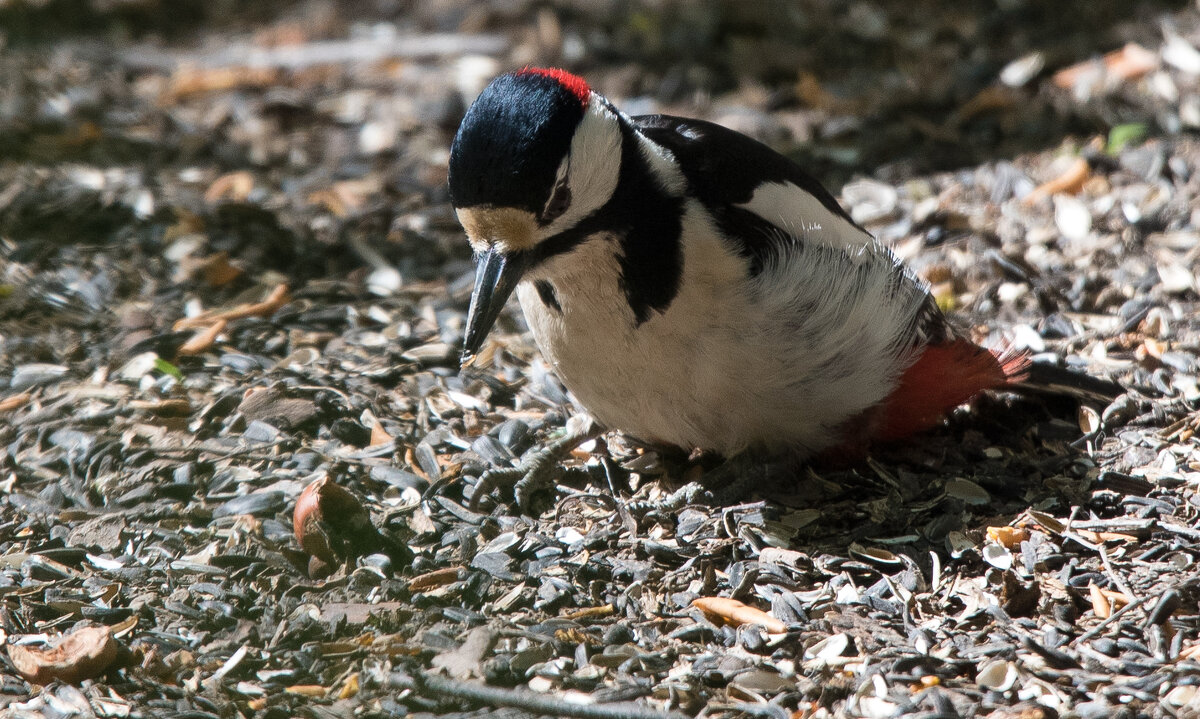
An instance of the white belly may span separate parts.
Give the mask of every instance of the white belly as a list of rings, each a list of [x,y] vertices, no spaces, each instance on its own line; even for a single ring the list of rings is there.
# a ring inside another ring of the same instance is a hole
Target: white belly
[[[746,278],[744,261],[731,253],[694,211],[685,218],[684,268],[679,292],[669,307],[638,326],[619,283],[618,244],[613,238],[596,237],[534,270],[516,290],[524,313],[542,353],[577,399],[603,424],[643,440],[732,454],[751,447],[794,451],[802,457],[832,445],[839,425],[886,397],[906,363],[895,333],[916,310],[912,301],[883,303],[851,262],[819,248],[794,252],[753,279]],[[544,305],[533,282],[550,281],[562,311]],[[866,271],[875,272],[873,255],[864,260]]]

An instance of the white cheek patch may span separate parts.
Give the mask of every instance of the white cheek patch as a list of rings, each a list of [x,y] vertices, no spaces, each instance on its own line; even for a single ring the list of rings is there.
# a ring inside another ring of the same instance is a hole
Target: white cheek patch
[[[609,110],[599,96],[593,95],[587,111],[576,129],[568,156],[559,167],[559,178],[565,173],[572,198],[571,205],[565,213],[541,231],[544,236],[551,236],[574,225],[607,202],[616,189],[621,165],[621,134],[616,115]]]
[[[841,216],[831,211],[814,196],[791,182],[774,183],[763,183],[756,189],[750,201],[738,206],[750,211],[777,226],[786,232],[804,240],[836,248],[847,248],[862,247],[873,240],[868,235]]]

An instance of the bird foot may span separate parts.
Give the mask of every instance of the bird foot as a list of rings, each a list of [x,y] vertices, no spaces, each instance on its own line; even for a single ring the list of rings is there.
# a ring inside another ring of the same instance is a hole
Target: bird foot
[[[530,449],[522,457],[518,465],[514,467],[498,467],[489,469],[481,475],[471,497],[469,508],[476,512],[483,496],[498,488],[512,487],[515,501],[520,511],[528,513],[534,495],[552,485],[556,477],[569,471],[559,466],[579,445],[600,435],[602,431],[592,422],[587,422],[580,429],[568,429],[567,434],[542,447]]]
[[[761,484],[770,474],[771,466],[759,457],[749,456],[744,453],[727,460],[703,476],[700,481],[689,482],[665,497],[657,500],[632,502],[629,506],[631,513],[641,515],[651,512],[675,512],[690,504],[703,504],[711,506],[727,505],[742,499],[753,484]]]

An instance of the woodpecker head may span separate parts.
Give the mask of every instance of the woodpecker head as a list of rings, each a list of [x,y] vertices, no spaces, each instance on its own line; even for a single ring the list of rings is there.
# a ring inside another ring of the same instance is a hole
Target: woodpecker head
[[[459,219],[476,254],[477,265],[463,352],[464,361],[477,352],[505,303],[526,272],[549,256],[547,241],[566,232],[605,204],[615,189],[620,165],[621,135],[618,114],[604,98],[592,92],[583,79],[558,69],[527,68],[495,78],[469,107],[453,141],[449,163],[449,191]]]

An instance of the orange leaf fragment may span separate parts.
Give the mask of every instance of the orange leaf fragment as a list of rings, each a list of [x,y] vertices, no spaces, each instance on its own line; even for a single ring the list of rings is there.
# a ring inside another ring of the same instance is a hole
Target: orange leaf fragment
[[[345,217],[351,213],[359,211],[365,206],[367,198],[378,189],[374,185],[360,180],[348,180],[335,183],[329,187],[320,189],[313,192],[307,198],[308,203],[322,207],[338,217]]]
[[[1118,82],[1133,80],[1148,74],[1159,66],[1159,59],[1157,54],[1135,43],[1128,43],[1124,47],[1106,54],[1101,58],[1099,67],[1102,67],[1106,78]],[[1097,63],[1092,59],[1065,68],[1054,74],[1052,81],[1058,87],[1069,90],[1075,88],[1082,79],[1098,70]]]
[[[1085,539],[1094,543],[1103,543],[1111,541],[1117,541],[1128,542],[1138,540],[1135,536],[1127,534],[1112,532],[1098,532],[1087,530],[1074,530]]]
[[[19,645],[11,645],[7,647],[9,657],[16,670],[28,681],[35,684],[46,684],[55,680],[73,684],[99,675],[108,669],[118,655],[118,644],[108,626],[86,626],[60,638],[56,645],[44,648]]]
[[[217,178],[205,192],[205,200],[210,203],[225,201],[243,202],[248,198],[254,187],[254,177],[250,172],[242,170],[228,173]]]
[[[346,678],[337,695],[339,699],[348,699],[353,697],[360,691],[359,672],[355,672]]]
[[[31,398],[31,393],[23,392],[0,399],[0,412],[6,412],[15,410],[26,404]]]
[[[825,88],[815,74],[808,72],[801,72],[795,87],[797,97],[807,106],[818,109],[833,108],[843,105],[836,96]]]
[[[1147,355],[1156,359],[1161,359],[1163,355],[1169,348],[1168,343],[1152,338],[1148,337],[1143,340],[1143,346]]]
[[[377,419],[373,424],[372,427],[369,445],[373,447],[391,443],[395,440],[383,427]]]
[[[1007,526],[1000,526],[998,527],[987,527],[987,535],[988,539],[996,542],[1008,549],[1014,549],[1031,536],[1027,529]]]
[[[1091,601],[1094,614],[1101,619],[1106,619],[1111,616],[1112,610],[1112,604],[1099,587],[1093,583],[1090,583],[1088,588],[1090,601]]]
[[[1037,187],[1026,196],[1023,201],[1026,204],[1032,204],[1040,199],[1058,194],[1076,194],[1081,191],[1090,174],[1090,166],[1086,159],[1078,157],[1067,170],[1057,177],[1048,181]]]
[[[1118,608],[1130,603],[1132,601],[1127,595],[1122,592],[1101,588],[1099,591],[1112,603],[1113,607]]]
[[[165,417],[178,417],[187,416],[191,411],[191,403],[186,399],[178,399],[148,400],[132,400],[129,406],[135,410],[148,412]]]
[[[993,85],[983,89],[960,107],[955,110],[951,117],[951,125],[960,126],[975,117],[989,113],[1004,112],[1018,108],[1023,100],[1020,91],[1005,86]]]
[[[769,633],[786,633],[786,625],[768,613],[745,604],[737,600],[720,597],[702,597],[694,600],[691,605],[698,608],[711,620],[730,625],[757,624],[764,626]]]
[[[413,592],[427,590],[450,584],[460,579],[462,571],[460,567],[449,567],[428,572],[412,578],[409,582],[408,589]]]
[[[278,83],[279,70],[270,67],[252,68],[239,66],[208,68],[185,65],[178,68],[170,80],[163,102],[170,103],[191,95],[232,90],[238,88],[266,87]]]
[[[1104,63],[1109,76],[1122,81],[1137,79],[1155,70],[1159,65],[1159,59],[1158,54],[1136,43],[1130,42],[1120,49],[1104,56]]]
[[[1179,657],[1180,660],[1188,660],[1200,658],[1200,643],[1197,643],[1185,648],[1180,652]]]
[[[227,328],[227,322],[220,318],[212,325],[198,332],[182,344],[177,351],[177,356],[191,356],[204,353],[214,346],[217,338]]]
[[[173,327],[176,331],[189,328],[207,326],[218,320],[231,320],[249,317],[268,317],[288,303],[291,299],[287,284],[281,283],[274,287],[268,297],[261,302],[243,304],[228,310],[218,311],[208,311],[194,317],[183,318],[174,323]]]
[[[1132,602],[1131,598],[1122,592],[1104,589],[1092,583],[1088,587],[1089,595],[1095,614],[1100,618],[1108,618],[1114,610],[1122,607]]]

